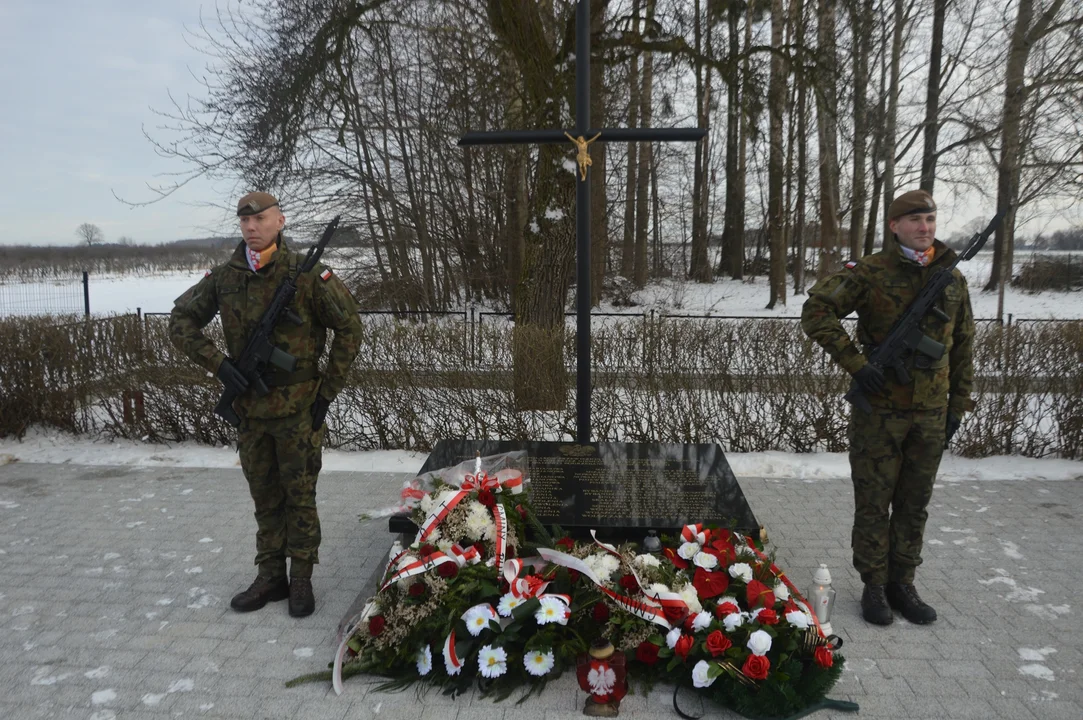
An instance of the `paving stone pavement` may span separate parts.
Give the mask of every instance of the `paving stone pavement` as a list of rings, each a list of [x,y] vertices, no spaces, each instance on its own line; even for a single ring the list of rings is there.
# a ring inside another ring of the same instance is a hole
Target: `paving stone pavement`
[[[405,475],[365,472],[360,454],[358,471],[323,473],[318,486],[324,541],[314,579],[317,613],[303,620],[289,618],[285,602],[243,616],[230,610],[229,597],[252,580],[255,520],[241,470],[82,466],[11,463],[0,470],[0,718],[257,718],[479,720],[568,720],[581,717],[582,694],[570,674],[550,684],[544,694],[521,705],[468,696],[453,701],[433,692],[377,693],[372,678],[350,678],[341,697],[324,682],[286,689],[285,680],[328,667],[339,624],[390,545],[385,521],[361,520],[360,514],[393,504]],[[899,619],[887,629],[868,625],[859,616],[860,583],[848,561],[852,496],[848,480],[817,481],[740,479],[753,510],[767,529],[779,563],[801,588],[809,585],[812,570],[824,561],[832,570],[839,593],[832,625],[845,642],[846,670],[831,696],[860,703],[859,718],[991,718],[1080,720],[1083,716],[1083,612],[1075,597],[1083,588],[1082,482],[1012,481],[938,484],[930,511],[925,564],[919,570],[919,589],[940,614],[939,622],[922,628]],[[670,691],[663,687],[626,698],[621,717],[675,718]],[[711,717],[733,716],[686,696],[682,710]],[[856,716],[820,711],[815,718]]]

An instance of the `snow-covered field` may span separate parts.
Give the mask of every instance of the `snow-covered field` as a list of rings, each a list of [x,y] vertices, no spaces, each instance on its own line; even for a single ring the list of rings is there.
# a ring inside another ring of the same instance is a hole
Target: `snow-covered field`
[[[0,438],[0,465],[12,462],[194,468],[239,468],[237,451],[229,447],[214,448],[187,442],[168,445],[122,440],[96,440],[50,430],[33,429],[22,441]],[[938,477],[941,482],[957,482],[995,480],[1083,480],[1083,462],[1059,459],[1036,459],[1012,456],[975,459],[962,458],[948,452],[944,457]],[[726,456],[736,476],[809,482],[850,477],[849,465],[846,453],[808,453],[763,452],[759,453],[730,453]],[[427,454],[407,451],[348,451],[324,450],[323,469],[327,471],[382,472],[416,473],[424,463]]]
[[[653,309],[660,312],[736,316],[799,317],[803,298],[790,295],[786,305],[772,310],[765,310],[768,298],[767,277],[761,276],[743,282],[723,279],[707,285],[684,281],[666,280],[649,286],[634,296],[639,305],[631,308],[616,308],[604,303],[597,311],[640,313]],[[166,313],[171,310],[174,299],[203,277],[205,268],[188,271],[157,274],[146,276],[91,276],[89,284],[90,306],[93,314],[100,315],[135,312],[138,307],[145,313]],[[1045,292],[1031,295],[1008,287],[1005,298],[1005,314],[1010,313],[1014,319],[1083,319],[1083,293]],[[995,318],[998,301],[996,293],[984,293],[979,290],[989,276],[992,253],[982,253],[977,258],[961,265],[970,285],[975,318]],[[0,314],[31,314],[42,311],[24,300],[17,305],[14,298],[54,297],[58,289],[48,283],[30,283],[17,286],[0,284]],[[82,312],[82,294],[80,289],[73,296],[71,313]],[[1029,253],[1016,253],[1017,269],[1025,261]],[[1083,253],[1073,253],[1083,268]]]

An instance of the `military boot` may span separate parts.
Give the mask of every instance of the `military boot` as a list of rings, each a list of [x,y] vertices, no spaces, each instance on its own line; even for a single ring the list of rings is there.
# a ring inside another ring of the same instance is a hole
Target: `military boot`
[[[862,615],[866,621],[880,625],[890,625],[893,621],[893,614],[886,597],[884,585],[865,584],[864,590],[861,601]]]
[[[937,612],[922,600],[919,596],[914,585],[892,582],[887,585],[886,596],[891,607],[900,611],[904,618],[915,624],[928,624],[934,622],[937,618]]]
[[[284,577],[274,579],[258,575],[254,582],[245,590],[232,597],[231,606],[237,612],[250,612],[264,607],[268,602],[279,601],[287,598],[290,592],[288,580]]]
[[[314,595],[310,579],[306,578],[291,578],[289,589],[289,614],[294,617],[304,617],[312,614],[314,610]]]

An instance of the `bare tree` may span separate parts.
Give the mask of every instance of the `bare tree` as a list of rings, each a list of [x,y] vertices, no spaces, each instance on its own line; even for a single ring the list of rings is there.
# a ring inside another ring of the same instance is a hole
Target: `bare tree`
[[[783,0],[771,0],[771,45],[775,52],[771,55],[768,105],[769,117],[769,153],[768,176],[769,189],[768,210],[768,221],[770,236],[770,296],[767,309],[775,308],[776,303],[786,304],[786,248],[784,230],[783,184],[784,162],[783,132],[786,86],[786,69],[782,53],[783,31],[786,17]]]
[[[81,244],[85,243],[89,247],[104,241],[104,236],[101,230],[97,225],[90,223],[84,223],[78,226],[75,233]]]

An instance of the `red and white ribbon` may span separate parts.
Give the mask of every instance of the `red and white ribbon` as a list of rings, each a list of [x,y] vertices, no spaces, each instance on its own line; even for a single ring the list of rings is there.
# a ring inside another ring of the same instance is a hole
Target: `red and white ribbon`
[[[507,548],[507,533],[508,523],[505,510],[502,504],[498,502],[493,507],[493,517],[496,529],[495,544],[495,567],[499,569],[503,567],[506,558]]]
[[[382,592],[396,582],[418,575],[448,562],[455,562],[460,568],[468,564],[475,564],[481,561],[477,549],[472,546],[466,549],[461,548],[457,543],[449,549],[447,554],[437,551],[428,555],[423,559],[408,558],[396,572],[384,582],[379,591]]]
[[[677,615],[686,616],[689,612],[687,604],[678,593],[670,592],[655,592],[640,579],[633,565],[630,572],[636,580],[644,596],[648,598],[648,605],[655,604],[664,609],[668,608]],[[591,530],[591,535],[597,545],[618,558],[624,559],[613,545],[602,542],[596,538],[596,530]]]
[[[701,546],[706,544],[710,534],[709,530],[704,532],[702,523],[686,525],[681,532],[681,538],[686,542],[692,542],[697,543]]]

